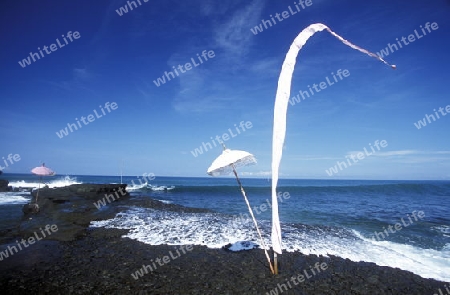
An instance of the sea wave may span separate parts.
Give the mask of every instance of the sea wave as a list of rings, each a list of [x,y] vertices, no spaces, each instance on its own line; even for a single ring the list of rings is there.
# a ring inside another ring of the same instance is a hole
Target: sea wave
[[[128,184],[126,189],[129,191],[132,191],[141,190],[145,188],[147,188],[148,183],[146,182],[142,184],[134,184],[134,183],[130,185],[131,184]]]
[[[65,176],[64,177],[60,177],[56,179],[48,180],[48,181],[44,178],[42,178],[42,182],[40,182],[38,177],[36,177],[36,181],[31,181],[33,182],[23,180],[11,181],[8,185],[16,189],[34,189],[40,187],[47,186],[51,188],[69,186],[67,185],[77,184],[81,184],[82,182],[77,181],[77,177]]]
[[[450,251],[442,250],[425,249],[409,245],[396,243],[388,241],[374,241],[365,237],[360,233],[354,230],[337,227],[323,226],[315,226],[300,224],[282,224],[283,238],[283,250],[290,252],[298,250],[305,254],[327,255],[333,255],[352,260],[372,262],[384,266],[396,267],[413,272],[425,278],[432,278],[445,281],[450,281]],[[115,218],[108,220],[91,222],[91,227],[99,227],[129,229],[129,233],[123,236],[153,245],[165,244],[174,245],[184,245],[188,244],[203,245],[212,248],[220,248],[230,243],[235,243],[241,241],[250,241],[260,245],[253,223],[248,219],[241,219],[228,215],[216,213],[192,213],[170,212],[136,207],[118,214]],[[269,235],[271,226],[270,222],[264,220],[259,222],[266,246],[271,244]]]
[[[170,191],[175,189],[177,187],[173,186],[163,186],[165,185],[160,186],[154,185],[149,185],[151,186],[147,186],[153,191]]]
[[[23,204],[28,203],[30,198],[28,198],[16,192],[1,192],[0,195],[0,206],[4,205]]]
[[[305,194],[344,194],[349,193],[362,195],[375,194],[382,194],[386,196],[411,195],[424,195],[447,196],[450,189],[450,185],[448,182],[442,183],[398,183],[378,184],[348,185],[325,185],[321,186],[317,185],[279,185],[277,191],[287,191],[292,193]],[[193,193],[217,193],[221,194],[236,191],[236,186],[234,183],[229,185],[207,185],[195,186],[177,185],[173,189],[174,193],[186,192]],[[270,195],[271,188],[269,184],[262,186],[249,185],[244,183],[245,190],[249,192],[260,193]]]

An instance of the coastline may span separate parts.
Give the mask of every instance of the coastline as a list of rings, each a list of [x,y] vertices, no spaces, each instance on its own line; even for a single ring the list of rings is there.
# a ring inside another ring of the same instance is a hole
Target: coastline
[[[197,212],[204,212],[209,210],[164,203],[147,197],[143,200],[137,197],[129,199],[120,199],[106,206],[105,210],[87,210],[83,208],[82,220],[79,214],[70,218],[66,215],[34,216],[42,223],[57,222],[54,218],[67,221],[58,232],[0,262],[0,287],[3,294],[27,294],[31,291],[38,294],[435,294],[448,283],[421,277],[411,272],[367,262],[355,262],[335,256],[305,255],[299,252],[285,252],[279,256],[279,275],[272,275],[265,260],[263,251],[259,249],[237,252],[231,252],[224,249],[214,249],[196,245],[173,246],[167,245],[149,245],[127,238],[122,238],[129,230],[89,227],[89,220],[103,220],[111,217],[121,211],[122,206],[135,204],[140,206],[170,211]],[[10,234],[8,241],[12,242],[20,236]],[[76,219],[78,223],[71,223]]]
[[[280,274],[276,276],[270,274],[262,249],[239,252],[230,252],[223,249],[210,249],[204,246],[191,246],[191,250],[172,259],[167,263],[152,270],[137,279],[132,275],[145,264],[149,264],[156,259],[177,251],[180,247],[166,245],[152,246],[126,238],[120,238],[128,231],[115,229],[88,228],[84,235],[71,242],[46,240],[22,251],[9,261],[5,260],[0,263],[0,286],[3,294],[27,294],[31,291],[40,294],[282,294],[434,294],[447,283],[423,278],[410,272],[365,262],[354,262],[334,256],[326,257],[311,255],[304,255],[298,252],[287,252],[280,256]],[[303,282],[294,285],[291,277],[310,272]],[[326,263],[327,268],[319,273],[312,274],[311,269],[318,264]]]

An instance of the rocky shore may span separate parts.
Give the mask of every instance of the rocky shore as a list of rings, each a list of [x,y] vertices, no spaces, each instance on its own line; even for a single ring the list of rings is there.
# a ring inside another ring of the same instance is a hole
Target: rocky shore
[[[10,191],[9,182],[8,180],[0,179],[0,192],[5,192]]]
[[[151,246],[126,238],[120,238],[126,231],[114,229],[91,229],[85,231],[84,235],[71,242],[41,241],[0,262],[0,288],[3,294],[189,294],[369,294],[435,294],[439,288],[443,289],[445,284],[431,279],[425,279],[409,272],[364,262],[357,263],[337,257],[320,257],[313,255],[306,256],[298,252],[292,253],[284,253],[280,258],[280,275],[271,275],[262,250],[253,250],[234,253],[221,249],[211,249],[201,246],[194,246],[184,254],[179,250],[179,246]],[[318,264],[325,263],[327,267],[319,273],[316,269],[314,276],[311,270]],[[303,281],[291,279],[300,275],[305,276]],[[162,260],[168,256],[168,263],[157,263],[158,259]],[[153,269],[147,268],[147,274],[143,269],[143,265],[150,265]],[[141,271],[142,276],[137,275],[136,271]]]
[[[99,209],[93,203],[107,194],[112,194],[121,188],[116,186],[107,191],[97,191],[93,188],[73,187],[60,194],[44,189],[39,192],[38,202],[40,209],[39,214],[27,214],[21,224],[18,231],[8,237],[9,244],[0,246],[0,251],[4,252],[19,244],[22,238],[28,246],[21,246],[21,250],[8,252],[8,257],[2,256],[0,263],[0,289],[3,294],[230,294],[418,294],[439,294],[438,289],[444,290],[445,283],[421,277],[410,272],[365,262],[355,262],[337,257],[319,257],[315,255],[304,255],[300,252],[284,253],[280,257],[280,275],[272,275],[269,269],[262,250],[258,249],[239,252],[231,252],[224,249],[210,249],[203,246],[189,245],[183,247],[165,245],[153,246],[123,237],[128,231],[116,229],[88,228],[90,221],[110,218],[127,207],[136,205],[158,210],[190,212],[209,212],[205,209],[189,208],[173,204],[166,204],[148,197],[128,196],[121,197]],[[34,243],[30,243],[30,237],[36,237]],[[53,225],[57,226],[57,231],[51,231]]]
[[[113,217],[118,211],[118,207],[109,204],[127,200],[130,196],[126,189],[127,184],[74,184],[64,187],[52,188],[44,187],[38,190],[31,191],[32,197],[31,203],[23,206],[24,217],[19,227],[19,234],[26,237],[31,236],[42,227],[48,224],[58,224],[58,230],[52,238],[63,241],[70,241],[83,234],[89,223],[93,220],[100,220]],[[99,208],[94,205],[103,200],[104,205]],[[38,208],[38,213],[34,208]]]

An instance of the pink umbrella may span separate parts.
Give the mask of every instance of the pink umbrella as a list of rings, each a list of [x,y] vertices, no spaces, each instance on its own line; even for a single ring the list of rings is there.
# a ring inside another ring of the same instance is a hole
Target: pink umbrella
[[[43,162],[42,166],[36,167],[31,170],[32,173],[41,176],[54,176],[56,173],[52,170],[44,165],[46,164],[44,163]]]
[[[43,163],[42,166],[36,167],[31,170],[32,173],[36,175],[40,176],[40,181],[38,186],[38,190],[35,202],[35,206],[38,211],[39,209],[39,208],[37,204],[39,190],[40,188],[40,182],[42,181],[42,177],[45,176],[54,176],[56,173],[54,171],[47,167],[45,167],[45,163]]]

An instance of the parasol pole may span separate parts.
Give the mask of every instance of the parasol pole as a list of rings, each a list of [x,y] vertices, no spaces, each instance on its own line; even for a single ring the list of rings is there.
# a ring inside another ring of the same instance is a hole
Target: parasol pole
[[[40,184],[42,180],[42,177],[39,178],[38,189],[36,197],[35,202],[37,205],[39,191],[40,189]]]
[[[33,213],[35,213],[39,212],[38,197],[39,192],[40,188],[40,184],[42,180],[42,177],[39,178],[38,186],[38,190],[36,195],[35,202],[34,204],[30,203],[30,207],[34,209]],[[20,228],[20,224],[19,227]],[[20,229],[18,230],[20,231]]]
[[[240,187],[241,192],[247,205],[252,218],[256,228],[261,241],[261,243],[264,249],[265,255],[269,263],[269,264],[272,274],[276,274],[272,265],[269,254],[268,253],[263,239],[256,220],[253,213],[245,192],[238,176],[237,172],[236,172],[234,164],[231,164],[232,168],[233,168],[233,172]]]
[[[278,273],[278,267],[277,254],[278,253],[274,252],[274,274],[277,275]]]

